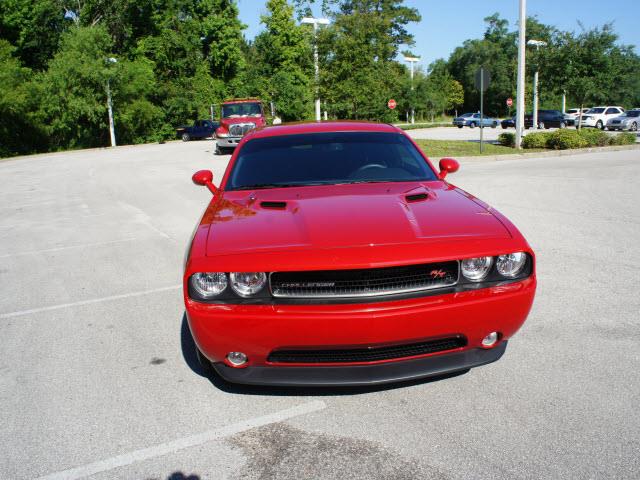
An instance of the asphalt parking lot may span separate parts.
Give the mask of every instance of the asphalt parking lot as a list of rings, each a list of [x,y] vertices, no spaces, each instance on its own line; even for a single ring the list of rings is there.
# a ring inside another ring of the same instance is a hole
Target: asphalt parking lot
[[[180,284],[184,248],[211,194],[191,184],[194,170],[208,168],[220,179],[229,156],[213,156],[212,140],[63,153],[0,161],[0,329],[0,479],[54,478],[133,479],[293,479],[310,478],[477,479],[637,478],[640,467],[640,274],[640,150],[496,161],[477,159],[462,162],[462,168],[449,179],[502,211],[520,228],[537,253],[539,286],[534,309],[500,361],[453,378],[372,389],[307,390],[233,387],[200,376],[184,320]]]

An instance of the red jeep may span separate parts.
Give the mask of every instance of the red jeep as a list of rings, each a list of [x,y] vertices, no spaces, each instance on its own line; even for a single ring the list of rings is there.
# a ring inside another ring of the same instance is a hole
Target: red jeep
[[[219,155],[224,153],[228,149],[234,149],[246,134],[256,128],[261,127],[266,125],[263,107],[260,99],[251,98],[247,99],[233,99],[223,102],[221,109],[220,125],[215,131],[217,143],[215,153]]]

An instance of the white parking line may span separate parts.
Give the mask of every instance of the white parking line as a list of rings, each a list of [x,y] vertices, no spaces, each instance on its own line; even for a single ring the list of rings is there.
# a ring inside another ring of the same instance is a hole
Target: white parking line
[[[81,248],[85,248],[108,245],[127,242],[135,241],[137,239],[134,237],[124,239],[111,241],[90,243],[82,244],[51,248],[47,249],[18,252],[10,254],[0,255],[0,258],[14,257],[15,256],[32,255],[55,252],[71,249]]]
[[[38,478],[37,480],[74,480],[135,463],[173,453],[177,451],[196,446],[215,440],[230,436],[251,429],[283,421],[298,416],[326,409],[326,404],[322,401],[313,401],[277,412],[254,418],[209,431],[178,439],[151,447],[138,450],[75,468],[49,474]]]
[[[0,319],[12,318],[14,317],[37,313],[85,305],[106,302],[114,300],[122,299],[140,296],[182,288],[181,284],[172,286],[136,292],[93,299],[70,303],[61,304],[52,306],[19,311],[0,314]]]

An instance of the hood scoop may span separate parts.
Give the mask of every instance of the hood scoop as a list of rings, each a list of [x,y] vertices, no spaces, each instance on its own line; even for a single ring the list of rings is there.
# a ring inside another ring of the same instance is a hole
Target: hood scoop
[[[427,193],[416,193],[414,194],[410,194],[405,196],[406,201],[409,202],[416,202],[426,200],[430,197]]]
[[[262,208],[271,209],[286,209],[287,203],[284,201],[263,201],[259,204]]]

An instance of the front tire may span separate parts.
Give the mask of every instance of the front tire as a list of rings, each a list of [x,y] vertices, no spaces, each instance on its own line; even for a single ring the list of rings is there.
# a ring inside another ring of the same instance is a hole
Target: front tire
[[[638,130],[638,126],[636,122],[634,122],[630,127],[630,131],[633,131],[634,132]]]
[[[187,133],[183,133],[182,136],[182,141],[185,142],[189,142],[191,139],[190,135]]]
[[[566,128],[566,124],[564,122],[560,122],[559,127],[560,129],[564,129]]]
[[[475,128],[476,125],[475,122],[473,122],[469,124],[469,126],[471,129]]]
[[[497,128],[498,124],[497,122],[493,122],[492,127],[493,128]]]
[[[461,129],[463,128],[463,125],[458,125],[458,128]]]
[[[596,128],[601,129],[599,130],[604,130],[604,126],[603,122],[599,120],[596,124]]]

